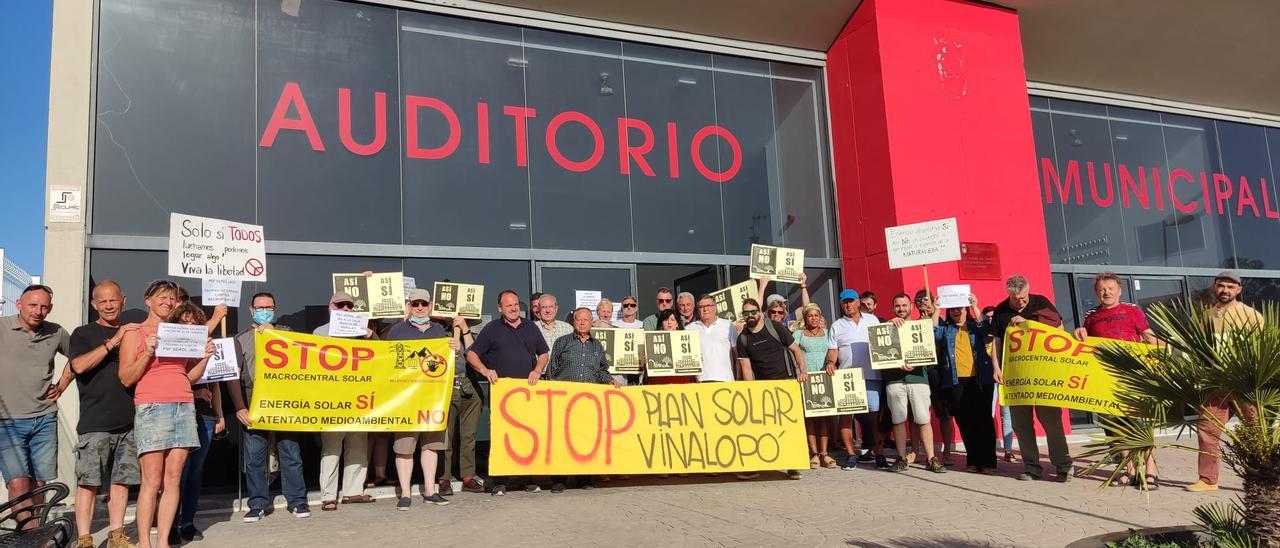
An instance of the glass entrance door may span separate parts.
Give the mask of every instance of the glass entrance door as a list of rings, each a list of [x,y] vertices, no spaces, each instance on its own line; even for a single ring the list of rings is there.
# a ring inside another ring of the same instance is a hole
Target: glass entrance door
[[[599,291],[603,297],[615,303],[615,310],[622,297],[635,294],[636,278],[635,265],[622,265],[587,263],[537,262],[535,266],[535,291],[553,295],[558,299],[560,319],[571,315],[576,305],[576,298],[579,291]]]

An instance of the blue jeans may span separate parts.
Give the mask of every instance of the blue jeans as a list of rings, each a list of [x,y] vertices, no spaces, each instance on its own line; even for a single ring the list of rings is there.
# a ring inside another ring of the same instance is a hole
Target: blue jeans
[[[269,431],[246,429],[244,439],[245,461],[245,481],[248,492],[248,505],[250,509],[265,509],[271,505],[267,468],[268,440]],[[276,449],[279,460],[282,490],[290,510],[307,505],[307,496],[300,450],[298,432],[276,432]]]
[[[996,395],[993,399],[993,406],[998,407],[1001,419],[1001,424],[1003,448],[1004,452],[1012,452],[1014,439],[1012,422],[1008,406],[999,405],[998,400],[998,391]]]
[[[175,525],[182,526],[193,524],[202,488],[203,472],[204,464],[209,452],[212,436],[216,423],[216,418],[197,416],[196,425],[200,447],[191,450],[185,463],[180,482],[180,498]]]
[[[56,411],[41,416],[21,419],[0,419],[0,474],[5,482],[21,478],[29,478],[34,481],[51,481],[57,478],[57,448],[58,432]]]

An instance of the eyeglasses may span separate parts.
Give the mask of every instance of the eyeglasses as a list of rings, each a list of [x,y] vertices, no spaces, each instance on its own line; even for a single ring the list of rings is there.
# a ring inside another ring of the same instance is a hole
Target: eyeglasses
[[[621,306],[624,308],[636,308],[638,304],[634,303],[623,303]]]
[[[154,281],[149,284],[144,294],[146,297],[150,297],[159,291],[164,290],[176,290],[180,287],[176,283],[168,280],[160,279]]]
[[[657,302],[660,303],[672,303],[673,301],[673,299],[668,299],[657,299]]]
[[[354,308],[354,304],[351,302],[347,302],[345,301],[343,302],[332,303],[335,309],[341,309],[350,310]]]
[[[21,293],[24,294],[31,291],[39,290],[47,292],[52,297],[52,290],[49,286],[40,284],[31,284],[26,287]]]
[[[757,309],[753,309],[751,310],[742,310],[742,314],[745,316],[750,317],[758,315],[761,311]]]
[[[415,300],[410,302],[411,307],[426,307],[430,305],[429,301],[419,300]]]
[[[772,310],[767,313],[770,315],[780,315],[785,316],[786,312],[787,311],[781,310]]]

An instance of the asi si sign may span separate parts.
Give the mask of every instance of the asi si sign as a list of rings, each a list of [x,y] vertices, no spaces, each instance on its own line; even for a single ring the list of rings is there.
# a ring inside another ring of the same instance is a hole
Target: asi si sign
[[[195,278],[235,278],[244,281],[266,282],[264,232],[261,226],[216,219],[172,213],[170,219],[168,275]]]
[[[893,269],[959,260],[961,256],[956,220],[954,217],[939,220],[885,228],[885,234],[889,266]]]

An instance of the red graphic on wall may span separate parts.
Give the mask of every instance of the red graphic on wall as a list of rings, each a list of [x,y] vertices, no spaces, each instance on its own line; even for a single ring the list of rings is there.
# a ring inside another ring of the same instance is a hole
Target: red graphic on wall
[[[959,264],[959,274],[961,279],[978,280],[1001,280],[1002,276],[999,254],[998,244],[992,243],[960,242],[961,257]]]

